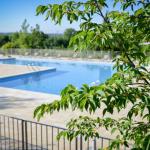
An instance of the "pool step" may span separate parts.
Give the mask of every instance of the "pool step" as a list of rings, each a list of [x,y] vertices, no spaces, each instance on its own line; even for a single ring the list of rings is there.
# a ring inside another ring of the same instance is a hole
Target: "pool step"
[[[4,58],[0,58],[0,61],[11,61],[16,60],[16,58],[10,57],[11,58],[7,57],[5,58],[4,56]]]

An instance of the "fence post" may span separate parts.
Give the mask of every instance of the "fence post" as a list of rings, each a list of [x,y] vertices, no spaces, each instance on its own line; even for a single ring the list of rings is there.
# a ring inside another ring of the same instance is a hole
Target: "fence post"
[[[94,150],[96,150],[96,137],[93,142],[94,142]]]
[[[27,127],[27,121],[22,120],[21,122],[21,126],[22,138],[22,150],[28,150],[28,140]]]
[[[80,150],[82,150],[83,146],[82,135],[80,138]]]
[[[75,150],[78,150],[78,137],[76,137],[75,142]]]
[[[25,138],[26,146],[26,150],[28,150],[28,138],[27,125],[27,121],[25,121]]]
[[[24,141],[24,120],[21,121],[21,125],[22,137],[22,150],[25,150]]]

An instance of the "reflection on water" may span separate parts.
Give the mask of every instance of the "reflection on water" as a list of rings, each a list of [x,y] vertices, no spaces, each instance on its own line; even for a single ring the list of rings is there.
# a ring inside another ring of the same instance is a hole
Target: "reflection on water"
[[[10,87],[8,86],[15,87],[23,84],[26,85],[30,83],[30,84],[36,82],[34,83],[38,83],[42,81],[43,80],[47,80],[45,79],[51,78],[55,76],[55,77],[59,75],[61,75],[68,72],[64,71],[56,71],[58,72],[53,71],[55,72],[51,72],[45,73],[47,72],[41,72],[34,74],[30,75],[26,75],[14,77],[12,77],[0,79],[0,86]]]
[[[101,83],[105,82],[108,78],[112,76],[113,72],[112,67],[110,66],[104,66],[103,68],[102,66],[100,70],[99,68],[99,79],[101,82]]]

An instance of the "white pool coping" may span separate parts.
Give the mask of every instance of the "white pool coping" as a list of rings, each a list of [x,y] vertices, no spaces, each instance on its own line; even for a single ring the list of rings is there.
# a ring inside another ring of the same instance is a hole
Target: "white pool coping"
[[[47,67],[31,66],[20,65],[4,64],[0,64],[0,78],[1,80],[5,78],[5,79],[11,77],[21,76],[28,75],[32,74],[45,72],[48,71],[46,72],[51,71],[49,72],[53,71],[56,71],[56,68],[54,67]]]

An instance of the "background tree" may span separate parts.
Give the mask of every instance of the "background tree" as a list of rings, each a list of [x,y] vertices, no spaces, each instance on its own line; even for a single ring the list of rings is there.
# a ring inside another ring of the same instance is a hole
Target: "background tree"
[[[10,35],[10,41],[12,42],[16,42],[19,38],[19,32],[16,32]]]
[[[20,32],[27,33],[28,33],[28,30],[30,26],[27,22],[27,19],[25,19],[22,24],[21,27],[21,28]]]
[[[73,37],[75,35],[76,31],[75,29],[71,28],[67,28],[64,32],[64,38],[66,38],[66,40],[70,41],[71,37]]]
[[[61,93],[61,99],[48,104],[43,104],[35,109],[34,116],[39,119],[46,113],[52,114],[54,111],[58,111],[61,109],[65,110],[71,107],[73,110],[78,109],[82,111],[84,110],[90,113],[94,113],[98,109],[103,109],[103,118],[98,117],[94,119],[86,116],[82,116],[76,119],[73,119],[67,124],[68,130],[60,133],[58,137],[64,136],[71,140],[75,137],[82,135],[85,139],[92,138],[99,138],[100,134],[99,129],[104,126],[109,131],[111,130],[117,134],[116,139],[113,140],[111,144],[107,149],[119,149],[120,145],[124,145],[128,147],[131,141],[133,145],[131,149],[137,150],[146,149],[146,150],[150,149],[150,72],[147,68],[149,55],[150,50],[142,44],[150,39],[150,6],[148,0],[113,0],[114,6],[119,5],[123,8],[119,11],[106,11],[111,9],[109,9],[105,0],[89,0],[84,2],[66,1],[61,4],[50,4],[45,6],[41,5],[37,8],[37,14],[42,14],[46,13],[46,19],[51,18],[56,23],[60,24],[65,15],[71,23],[75,21],[81,20],[80,29],[71,40],[70,45],[75,45],[77,49],[81,49],[92,48],[96,45],[105,49],[110,49],[113,51],[120,50],[120,55],[114,59],[115,64],[114,66],[117,71],[113,76],[104,83],[97,86],[92,86],[84,85],[79,89],[72,85],[68,85]],[[126,109],[128,111],[125,117],[117,119],[108,118],[105,114],[109,113],[113,115],[115,109],[119,112]],[[100,17],[104,20],[101,24],[93,21],[95,15]],[[139,115],[140,120],[135,119]]]
[[[10,41],[9,36],[7,35],[0,35],[0,47],[4,45],[5,44]]]
[[[40,32],[40,27],[37,23],[36,26],[36,27],[31,30],[31,33],[29,37],[30,41],[29,39],[30,43],[29,41],[29,47],[32,48],[37,49],[35,48],[40,49],[40,48],[43,49],[45,48],[45,42],[47,38],[48,40],[48,35],[44,34],[41,30]]]
[[[31,27],[30,31],[29,29],[30,25],[26,22],[28,21],[26,20],[22,23],[20,32],[10,33],[12,34],[6,35],[0,35],[0,47],[2,47],[4,49],[18,48],[22,48],[29,49],[27,48],[40,49],[46,49],[44,48],[51,49],[55,48],[58,49],[64,49],[68,48],[71,37],[74,34],[75,30],[73,29],[66,29],[64,33],[65,34],[46,34],[40,30],[40,27],[37,23],[35,27]]]

